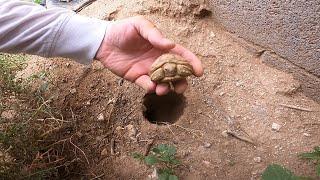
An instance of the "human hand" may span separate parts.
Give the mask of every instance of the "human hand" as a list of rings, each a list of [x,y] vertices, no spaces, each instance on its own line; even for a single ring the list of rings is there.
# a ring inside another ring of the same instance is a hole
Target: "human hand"
[[[173,53],[181,56],[189,62],[192,66],[196,76],[202,76],[203,70],[201,62],[192,52],[178,44],[176,44],[164,37],[161,33],[152,23],[141,16],[134,17],[117,21],[109,25],[106,31],[104,39],[96,55],[96,59],[100,61],[103,65],[117,75],[125,79],[135,83],[144,89],[149,93],[154,92],[158,95],[164,95],[170,91],[168,84],[157,84],[151,80],[148,74],[152,64],[160,55],[167,53]],[[187,87],[187,81],[185,79],[173,83],[175,91],[178,93],[183,93]]]

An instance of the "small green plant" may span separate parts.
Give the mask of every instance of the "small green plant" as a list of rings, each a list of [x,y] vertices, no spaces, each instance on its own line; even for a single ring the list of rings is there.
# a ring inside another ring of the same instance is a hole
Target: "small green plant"
[[[159,179],[160,180],[178,180],[178,178],[175,174],[175,173],[174,169],[178,166],[180,165],[180,161],[176,159],[176,148],[173,146],[165,144],[160,144],[152,149],[149,155],[145,156],[140,153],[133,153],[133,157],[140,160],[146,164],[150,166],[155,166],[157,171],[157,175]]]
[[[13,55],[0,53],[0,88],[3,89],[14,91],[18,93],[22,91],[23,91],[24,87],[19,83],[16,82],[15,77],[17,71],[21,70],[25,67],[27,59],[28,59],[26,56],[22,55]]]
[[[262,176],[262,180],[307,180],[311,178],[305,177],[297,176],[292,173],[291,171],[280,165],[276,164],[270,164],[263,173]]]
[[[319,177],[320,175],[320,146],[314,147],[314,150],[311,152],[303,153],[299,155],[300,158],[305,159],[312,161],[315,161],[316,165],[316,173]]]
[[[39,4],[41,4],[42,1],[40,0],[34,0],[34,3]]]

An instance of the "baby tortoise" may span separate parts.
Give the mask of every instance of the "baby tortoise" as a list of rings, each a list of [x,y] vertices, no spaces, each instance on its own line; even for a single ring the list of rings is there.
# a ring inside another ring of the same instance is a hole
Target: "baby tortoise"
[[[183,58],[176,55],[168,54],[166,54],[161,56],[152,64],[150,72],[149,73],[149,77],[150,75],[152,81],[154,81],[158,83],[169,83],[183,79],[193,74],[193,69],[191,65],[185,60]]]

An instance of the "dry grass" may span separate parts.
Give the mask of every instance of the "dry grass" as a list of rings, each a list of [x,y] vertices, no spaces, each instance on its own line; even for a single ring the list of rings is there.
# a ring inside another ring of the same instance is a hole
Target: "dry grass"
[[[27,58],[22,55],[14,55],[0,54],[0,114],[9,110],[15,112],[14,118],[0,117],[0,179],[62,179],[79,176],[85,167],[90,163],[85,153],[81,148],[81,135],[77,134],[75,123],[77,121],[76,116],[70,108],[69,113],[62,114],[59,108],[54,107],[50,98],[45,97],[40,91],[35,92],[28,89],[28,83],[32,83],[32,79],[27,83],[23,83],[15,80],[15,72],[23,68]],[[43,86],[38,87],[43,89]]]

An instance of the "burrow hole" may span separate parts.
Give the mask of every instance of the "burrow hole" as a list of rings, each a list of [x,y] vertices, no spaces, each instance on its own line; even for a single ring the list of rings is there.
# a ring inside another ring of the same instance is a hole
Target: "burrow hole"
[[[171,92],[166,95],[160,96],[155,95],[157,94],[146,94],[143,99],[143,114],[144,116],[149,122],[160,125],[171,124],[175,123],[183,113],[184,109],[186,105],[186,98],[182,94],[178,94],[173,92]]]

